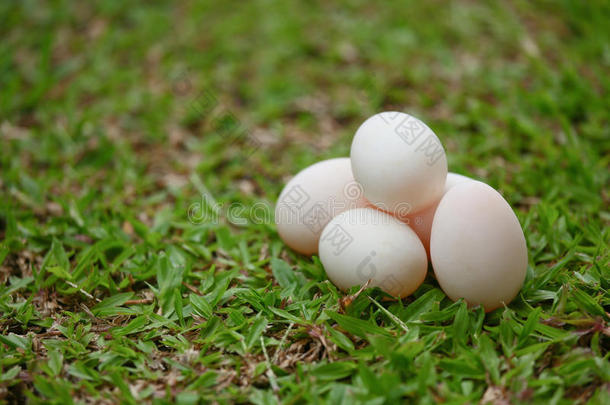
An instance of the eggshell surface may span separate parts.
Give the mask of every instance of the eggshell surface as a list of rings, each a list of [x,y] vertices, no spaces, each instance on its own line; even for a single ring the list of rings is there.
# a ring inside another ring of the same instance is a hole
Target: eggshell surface
[[[421,284],[426,276],[427,266],[426,252],[421,242],[412,229],[391,215],[372,208],[358,208],[341,213],[328,223],[321,235],[319,245],[319,257],[330,280],[343,291],[353,286],[361,285],[371,280],[370,286],[376,286],[396,297],[406,297],[415,291]]]
[[[399,112],[382,112],[367,119],[358,129],[352,142],[350,156],[355,179],[362,185],[365,197],[375,206],[396,215],[405,215],[411,212],[416,212],[435,202],[441,197],[447,174],[447,162],[444,149],[438,138],[428,126],[415,117]]]
[[[349,209],[362,207],[366,204],[360,187],[354,180],[351,168],[351,162],[349,158],[336,158],[319,162],[302,170],[289,181],[280,194],[275,211],[275,220],[280,237],[292,249],[303,254],[313,254],[317,252],[319,237],[326,224],[335,216]]]
[[[433,219],[440,199],[429,206],[418,212],[407,215],[400,218],[412,228],[421,240],[427,252],[429,259],[430,235]],[[447,176],[443,192],[443,195],[454,186],[461,183],[474,180],[468,177],[458,174],[449,172]]]
[[[431,231],[430,250],[432,265],[437,279],[444,292],[453,300],[463,298],[470,306],[481,305],[488,312],[509,303],[518,293],[524,282],[528,260],[526,242],[519,222],[510,206],[498,192],[491,187],[479,181],[471,181],[456,185],[443,196],[435,212]]]

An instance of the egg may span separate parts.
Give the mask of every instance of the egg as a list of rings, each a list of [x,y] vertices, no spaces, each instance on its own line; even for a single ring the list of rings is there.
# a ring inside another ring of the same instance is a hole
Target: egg
[[[447,174],[447,162],[444,149],[438,138],[428,126],[415,117],[399,112],[382,112],[367,119],[358,129],[353,139],[350,155],[354,177],[361,184],[365,197],[375,206],[396,215],[405,215],[411,212],[416,212],[432,204],[441,197]]]
[[[481,305],[487,312],[509,303],[518,293],[524,282],[528,261],[528,256],[525,238],[519,222],[510,206],[498,192],[486,184],[478,181],[468,181],[454,186],[443,196],[435,212],[430,236],[430,255],[435,275],[443,291],[453,300],[463,298],[470,306]]]
[[[409,225],[416,233],[422,242],[427,252],[429,258],[430,235],[434,214],[440,201],[440,199],[420,211],[415,213],[410,213],[399,218]],[[456,185],[468,181],[475,181],[472,179],[465,176],[449,172],[447,176],[443,192],[443,195],[451,188]]]
[[[335,158],[316,163],[302,170],[289,181],[280,194],[275,211],[275,221],[279,235],[286,244],[297,252],[309,255],[317,252],[319,238],[324,227],[332,218],[348,209],[362,207],[366,204],[360,187],[353,178],[351,167],[351,162],[349,158]]]
[[[422,283],[426,275],[427,265],[426,251],[414,231],[405,224],[391,215],[373,208],[360,208],[343,212],[330,221],[324,229],[319,242],[319,257],[330,280],[338,287],[343,290],[366,283],[370,278],[372,286],[377,286],[394,297],[406,297],[415,291]]]

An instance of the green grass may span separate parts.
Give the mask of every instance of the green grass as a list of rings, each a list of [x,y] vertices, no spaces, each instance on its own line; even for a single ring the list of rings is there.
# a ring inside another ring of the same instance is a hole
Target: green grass
[[[389,2],[383,6],[357,0],[340,5],[255,0],[244,4],[190,1],[179,7],[166,2],[0,2],[0,403],[156,402],[353,403],[479,403],[610,403],[610,259],[609,255],[610,77],[610,8],[605,1]],[[283,246],[272,223],[255,221],[229,206],[272,206],[287,177],[317,160],[347,155],[354,130],[367,116],[392,108],[419,116],[437,132],[447,151],[450,170],[481,179],[502,192],[521,220],[530,252],[527,279],[519,297],[507,307],[488,314],[448,300],[431,274],[414,295],[400,302],[387,300],[379,290],[366,290],[351,302],[328,281],[318,259],[298,256]],[[210,195],[221,207],[217,221],[189,221],[189,207],[210,203]],[[217,101],[211,110],[208,95]]]

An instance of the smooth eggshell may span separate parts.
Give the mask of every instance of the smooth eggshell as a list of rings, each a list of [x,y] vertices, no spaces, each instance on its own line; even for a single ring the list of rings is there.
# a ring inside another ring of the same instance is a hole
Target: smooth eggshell
[[[362,207],[366,204],[360,187],[353,179],[350,158],[335,158],[316,163],[302,170],[288,182],[280,194],[275,211],[275,220],[280,237],[292,249],[303,254],[313,254],[317,252],[319,237],[325,225],[335,216],[348,209]]]
[[[325,227],[319,242],[319,256],[329,278],[340,289],[345,290],[353,286],[365,284],[371,278],[371,286],[377,286],[393,296],[404,297],[414,292],[421,284],[426,276],[427,266],[426,252],[421,242],[412,229],[391,215],[372,208],[361,208],[344,212],[336,217]]]
[[[418,212],[403,216],[399,218],[410,226],[418,236],[422,242],[427,252],[429,258],[430,235],[434,214],[440,201],[440,199],[429,206]],[[448,172],[443,192],[443,195],[454,186],[461,183],[474,180],[468,177],[459,174]]]
[[[430,128],[417,118],[400,112],[382,112],[367,119],[358,129],[352,142],[350,156],[355,179],[362,185],[365,197],[375,206],[396,215],[404,215],[410,212],[416,212],[435,202],[441,197],[447,173],[447,162],[444,149],[438,138]]]
[[[509,303],[518,293],[524,282],[528,260],[526,242],[519,222],[510,206],[498,192],[491,187],[479,181],[473,181],[455,185],[442,198],[436,210],[431,231],[430,250],[433,269],[440,286],[453,301],[463,297],[470,306],[481,305],[488,312]]]

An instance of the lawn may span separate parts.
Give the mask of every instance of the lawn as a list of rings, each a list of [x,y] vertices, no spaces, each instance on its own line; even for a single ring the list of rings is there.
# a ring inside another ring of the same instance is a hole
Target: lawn
[[[84,2],[58,1],[0,1],[0,403],[293,403],[610,404],[610,23],[610,4],[606,1],[467,1],[343,2],[218,1]],[[321,159],[348,155],[353,133],[368,116],[384,110],[404,111],[422,119],[438,134],[448,154],[449,170],[482,180],[501,192],[514,209],[524,230],[529,252],[528,276],[519,296],[508,306],[489,313],[446,298],[430,271],[424,284],[410,297],[395,302],[375,288],[343,294],[328,281],[317,257],[298,256],[280,241],[272,219],[273,206],[285,182],[299,170]]]

